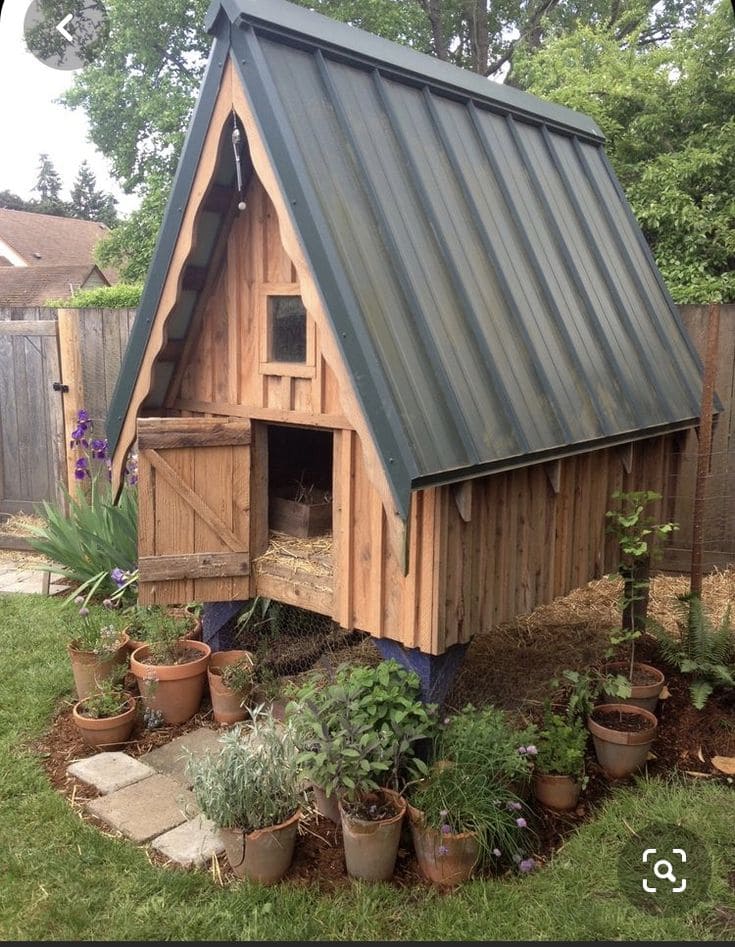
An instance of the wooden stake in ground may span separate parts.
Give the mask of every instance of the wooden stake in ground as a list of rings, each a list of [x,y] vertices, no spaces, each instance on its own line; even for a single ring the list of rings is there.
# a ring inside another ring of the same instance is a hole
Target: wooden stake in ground
[[[697,463],[693,509],[691,574],[691,594],[701,596],[702,582],[703,521],[706,488],[706,478],[709,471],[712,440],[714,389],[717,367],[717,349],[719,337],[720,305],[714,303],[709,305],[707,346],[705,357],[702,398],[699,431]]]

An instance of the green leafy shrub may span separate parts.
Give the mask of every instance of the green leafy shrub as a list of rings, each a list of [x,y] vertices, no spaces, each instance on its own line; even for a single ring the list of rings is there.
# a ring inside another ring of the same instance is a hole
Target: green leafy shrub
[[[67,298],[48,300],[45,305],[51,307],[61,308],[120,309],[130,308],[134,309],[139,306],[143,287],[139,284],[118,283],[114,285],[81,290]]]
[[[291,725],[283,726],[261,707],[253,708],[251,721],[224,732],[220,738],[221,751],[216,755],[208,755],[198,759],[190,755],[187,767],[196,800],[203,814],[221,828],[239,828],[247,833],[280,823],[293,816],[304,798],[300,788],[300,773],[296,762],[297,752]]]
[[[543,726],[538,735],[536,766],[539,771],[544,774],[565,775],[577,778],[584,772],[584,757],[588,734],[584,721],[578,718],[566,719],[561,715],[553,712],[548,708],[545,714]]]
[[[731,613],[729,606],[719,626],[715,627],[704,611],[700,597],[694,593],[678,596],[682,611],[681,638],[672,636],[659,622],[650,622],[657,638],[659,652],[666,662],[678,668],[681,673],[691,677],[690,692],[692,703],[697,709],[702,709],[715,689],[722,687],[735,688],[735,670],[732,665],[735,654],[735,639],[730,619]]]

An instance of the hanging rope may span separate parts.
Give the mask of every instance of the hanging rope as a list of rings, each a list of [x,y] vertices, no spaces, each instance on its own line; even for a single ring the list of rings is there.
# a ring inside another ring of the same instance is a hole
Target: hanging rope
[[[232,113],[233,119],[232,142],[236,168],[237,184],[237,188],[240,199],[238,205],[238,210],[243,212],[246,208],[246,203],[244,199],[243,190],[242,169],[241,165],[240,148],[242,137],[237,122],[234,108]]]

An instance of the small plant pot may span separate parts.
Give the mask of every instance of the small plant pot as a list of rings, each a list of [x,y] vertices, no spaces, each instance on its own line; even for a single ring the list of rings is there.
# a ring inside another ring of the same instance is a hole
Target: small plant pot
[[[655,709],[665,682],[664,674],[652,666],[636,662],[633,667],[643,671],[653,679],[650,684],[631,684],[631,696],[627,698],[620,698],[607,692],[603,692],[603,698],[612,703],[622,704],[639,707],[653,713]],[[627,678],[629,671],[629,666],[624,662],[615,662],[606,667],[612,674],[621,674]]]
[[[117,668],[125,663],[127,656],[128,636],[123,632],[120,637],[120,645],[115,651],[108,655],[103,657],[95,652],[85,651],[74,648],[72,644],[67,647],[72,669],[77,697],[80,700],[97,692],[99,683],[110,679]]]
[[[216,672],[229,665],[235,664],[248,657],[253,664],[253,656],[249,651],[239,650],[230,650],[213,653],[210,658],[207,673],[213,712],[215,720],[219,723],[228,725],[245,720],[248,714],[247,707],[242,706],[249,698],[251,691],[241,692],[233,690],[225,685],[220,674]]]
[[[408,804],[407,809],[412,839],[419,867],[425,877],[434,884],[444,887],[452,887],[467,881],[480,861],[481,851],[476,832],[472,832],[444,835],[438,830],[427,825],[424,812]]]
[[[559,811],[568,811],[576,808],[581,792],[581,783],[573,777],[568,775],[546,774],[539,773],[534,775],[532,784],[535,797],[544,807]]]
[[[92,718],[84,716],[79,710],[83,700],[78,701],[72,709],[73,720],[84,742],[88,745],[102,751],[112,751],[120,749],[128,740],[135,724],[136,712],[136,703],[135,698],[129,697],[124,712],[114,716],[105,718]]]
[[[402,822],[406,811],[407,803],[399,794],[387,789],[382,789],[379,793],[367,794],[366,799],[376,798],[377,801],[389,797],[396,809],[396,814],[388,818],[377,821],[370,821],[359,819],[346,812],[340,799],[339,804],[346,864],[348,873],[351,877],[368,881],[384,881],[392,878],[400,840]]]
[[[184,664],[172,665],[159,665],[143,663],[150,652],[150,646],[144,645],[133,652],[130,659],[131,669],[137,680],[140,693],[146,709],[158,711],[166,723],[172,725],[184,723],[197,713],[203,696],[211,650],[207,644],[192,639],[179,639],[180,643],[198,652],[201,656]]]
[[[244,878],[266,885],[275,884],[283,878],[292,863],[301,811],[297,811],[291,818],[277,825],[254,831],[247,834],[243,830],[228,828],[219,830],[230,866],[238,878]]]
[[[340,824],[341,820],[338,799],[336,794],[327,796],[323,788],[312,783],[313,800],[316,810],[319,815],[331,821],[336,824]]]
[[[609,725],[604,725],[594,720],[592,715],[588,716],[587,724],[592,736],[598,762],[609,776],[616,778],[628,776],[643,765],[647,758],[649,749],[655,738],[658,722],[654,714],[641,708],[630,705],[617,703],[599,705],[593,709],[593,713],[617,713],[626,718],[637,716],[645,725],[643,729],[634,730],[616,729]]]

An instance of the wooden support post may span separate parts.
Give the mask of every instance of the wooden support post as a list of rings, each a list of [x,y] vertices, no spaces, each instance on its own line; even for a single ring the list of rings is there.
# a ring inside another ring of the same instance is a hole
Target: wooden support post
[[[61,383],[69,388],[63,395],[64,431],[66,447],[68,487],[72,490],[75,480],[74,473],[75,459],[68,447],[72,432],[77,425],[77,414],[84,406],[84,390],[81,360],[79,311],[71,309],[59,309],[58,314],[58,331]]]
[[[701,596],[702,580],[703,525],[706,486],[706,478],[709,472],[713,422],[714,387],[717,368],[717,352],[719,336],[720,309],[719,304],[710,304],[708,322],[707,346],[705,355],[702,400],[700,419],[696,477],[692,521],[691,594]]]

